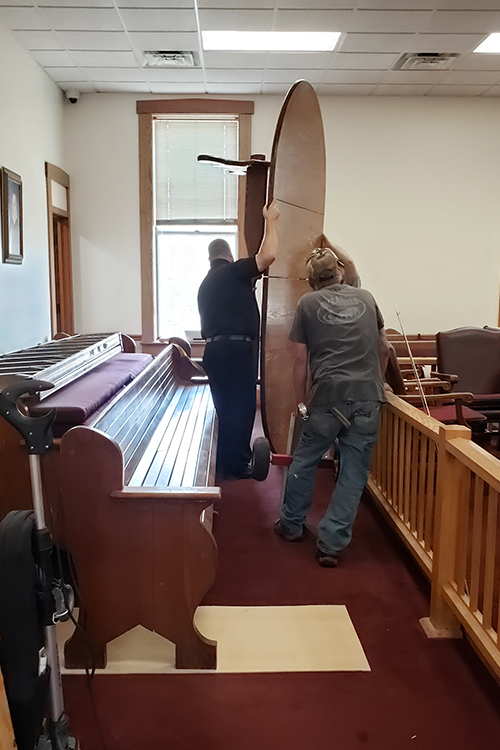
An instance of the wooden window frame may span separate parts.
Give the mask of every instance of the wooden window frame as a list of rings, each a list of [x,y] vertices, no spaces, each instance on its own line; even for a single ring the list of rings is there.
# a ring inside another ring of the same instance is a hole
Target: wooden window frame
[[[139,170],[140,216],[141,289],[142,333],[142,345],[144,350],[154,351],[165,345],[158,341],[157,294],[157,275],[155,245],[153,191],[153,122],[157,117],[167,114],[197,114],[204,115],[217,114],[236,115],[239,123],[239,160],[249,160],[251,150],[251,117],[254,111],[254,101],[203,99],[173,99],[171,100],[153,100],[137,101],[137,112],[139,120]],[[239,254],[244,256],[246,247],[244,237],[245,176],[240,176],[238,188],[238,240]]]

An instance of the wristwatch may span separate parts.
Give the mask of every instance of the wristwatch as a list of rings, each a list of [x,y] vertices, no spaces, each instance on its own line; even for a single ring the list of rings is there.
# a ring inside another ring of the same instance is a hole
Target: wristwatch
[[[308,418],[308,414],[306,405],[302,402],[298,404],[298,411],[303,420],[305,420]]]

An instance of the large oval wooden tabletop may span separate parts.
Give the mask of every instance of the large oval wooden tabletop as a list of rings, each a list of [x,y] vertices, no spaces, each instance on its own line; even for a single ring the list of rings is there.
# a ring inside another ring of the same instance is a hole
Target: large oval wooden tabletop
[[[261,369],[261,405],[264,430],[274,453],[286,453],[289,447],[288,442],[291,415],[296,413],[297,407],[293,385],[293,349],[288,337],[298,301],[305,292],[310,290],[306,277],[305,260],[317,245],[317,241],[323,230],[326,176],[326,163],[323,125],[318,99],[312,86],[307,81],[297,81],[288,92],[278,119],[273,145],[269,177],[269,202],[275,198],[281,211],[277,225],[278,237],[278,255],[263,283]]]

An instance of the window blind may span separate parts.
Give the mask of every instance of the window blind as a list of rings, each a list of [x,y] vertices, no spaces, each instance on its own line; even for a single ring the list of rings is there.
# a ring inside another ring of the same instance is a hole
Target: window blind
[[[155,196],[156,222],[235,222],[237,218],[237,176],[211,164],[197,161],[197,156],[202,153],[229,159],[238,159],[238,120],[178,119],[160,119],[155,121],[154,134]]]

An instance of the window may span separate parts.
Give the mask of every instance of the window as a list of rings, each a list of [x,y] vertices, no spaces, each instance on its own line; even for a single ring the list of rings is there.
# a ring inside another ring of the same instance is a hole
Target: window
[[[175,115],[158,117],[153,123],[155,234],[156,251],[158,336],[164,339],[172,335],[185,336],[188,332],[195,335],[199,327],[197,304],[197,290],[208,269],[207,248],[210,241],[217,236],[227,239],[236,258],[236,233],[238,213],[238,184],[236,175],[206,162],[197,161],[198,154],[203,153],[233,160],[238,159],[238,121],[236,116],[218,115]]]
[[[158,288],[158,333],[160,338],[167,338],[173,335],[199,336],[200,325],[197,306],[197,295],[198,289],[209,268],[208,264],[207,247],[211,240],[219,237],[228,241],[234,258],[236,255],[236,227],[220,225],[193,226],[189,225],[183,227],[174,227],[157,228]]]
[[[206,162],[198,162],[196,156],[201,153],[232,159],[248,159],[250,155],[250,116],[253,111],[253,102],[208,100],[170,100],[138,102],[140,145],[141,245],[143,344],[145,350],[155,351],[158,339],[199,330],[199,321],[196,302],[197,290],[208,269],[207,248],[212,238],[223,237],[228,241],[235,256],[245,254],[243,236],[238,220],[244,198],[244,179]]]

